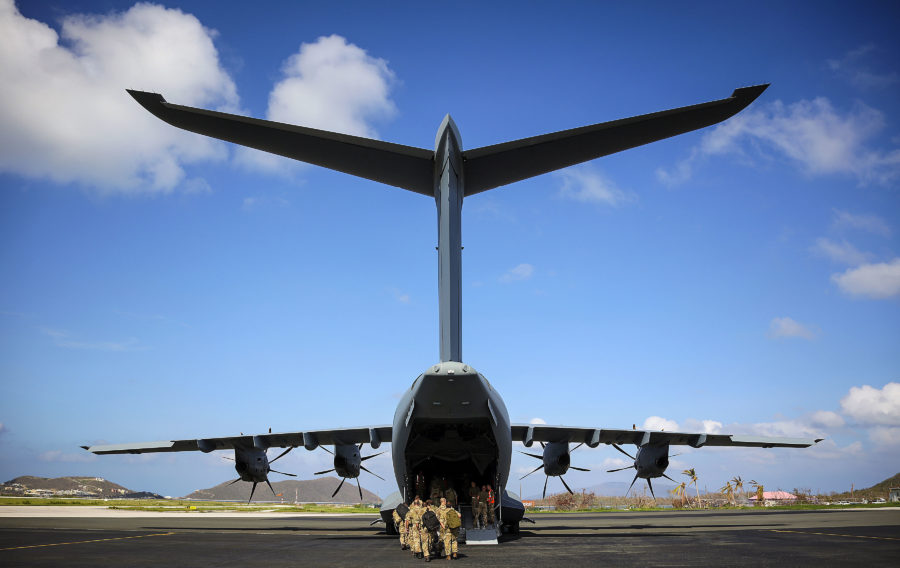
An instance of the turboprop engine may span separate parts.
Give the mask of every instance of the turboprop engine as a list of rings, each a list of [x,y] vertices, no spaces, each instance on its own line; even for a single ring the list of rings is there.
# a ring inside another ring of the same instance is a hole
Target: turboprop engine
[[[384,453],[382,452],[364,457],[361,456],[360,451],[363,444],[336,444],[333,452],[322,446],[323,449],[334,456],[334,466],[332,469],[316,472],[315,475],[325,474],[333,471],[343,479],[332,494],[332,499],[339,491],[347,478],[356,479],[360,498],[362,501],[362,493],[358,478],[362,470],[383,480],[385,479],[363,466],[362,462],[375,457]]]
[[[651,478],[664,477],[674,482],[671,478],[666,475],[665,471],[669,465],[669,444],[653,445],[648,445],[638,448],[636,455],[632,456],[626,452],[616,444],[612,444],[617,450],[635,461],[632,466],[610,470],[607,472],[615,472],[633,468],[637,471],[629,488],[629,492],[637,479],[640,478],[646,479],[652,495],[655,498],[652,486]]]
[[[558,476],[569,493],[573,493],[562,476],[570,469],[581,471],[590,471],[590,470],[571,465],[570,455],[570,451],[568,442],[550,442],[546,443],[541,443],[543,450],[542,455],[540,455],[519,451],[523,454],[538,459],[542,460],[542,464],[521,478],[522,479],[535,472],[543,468],[546,477],[543,492],[543,498],[545,498],[547,485],[550,476]],[[583,444],[580,444],[571,450],[572,452]]]
[[[235,455],[235,469],[240,478],[233,480],[229,485],[242,481],[252,482],[253,484],[248,502],[252,501],[253,494],[258,483],[265,482],[275,495],[275,492],[267,477],[270,472],[296,477],[296,474],[282,472],[271,469],[270,465],[291,451],[293,447],[288,448],[274,459],[270,461],[267,456],[266,450],[256,447],[239,447],[234,447]]]

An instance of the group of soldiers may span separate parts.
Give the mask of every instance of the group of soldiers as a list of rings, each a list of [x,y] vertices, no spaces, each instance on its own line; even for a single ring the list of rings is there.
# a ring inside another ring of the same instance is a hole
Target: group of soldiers
[[[432,555],[440,555],[438,548],[442,545],[444,558],[449,559],[458,559],[458,539],[461,516],[458,508],[457,493],[445,478],[432,478],[430,489],[426,494],[425,476],[420,473],[416,478],[416,497],[408,507],[400,506],[392,512],[395,526],[400,535],[401,550],[411,550],[417,558],[423,558],[430,563]],[[469,489],[475,528],[485,528],[488,524],[495,525],[495,494],[490,484],[479,486],[473,480]],[[435,529],[435,525],[432,518],[432,527],[428,528],[426,514],[433,512],[439,522],[439,527]],[[420,495],[428,494],[430,497],[423,502]]]
[[[480,487],[472,480],[469,490],[469,494],[471,501],[475,528],[486,528],[487,524],[495,525],[495,513],[496,499],[491,484],[485,484]]]
[[[449,503],[447,497],[439,497],[440,507],[435,507],[432,499],[428,499],[423,503],[420,497],[416,496],[405,515],[401,516],[396,508],[393,513],[393,519],[400,536],[401,550],[411,550],[416,558],[424,558],[426,562],[430,562],[432,554],[437,554],[438,545],[442,544],[444,557],[448,560],[458,558],[459,512]],[[429,513],[433,513],[439,521],[439,527],[437,531],[427,526],[425,517]],[[456,522],[452,521],[454,515]]]

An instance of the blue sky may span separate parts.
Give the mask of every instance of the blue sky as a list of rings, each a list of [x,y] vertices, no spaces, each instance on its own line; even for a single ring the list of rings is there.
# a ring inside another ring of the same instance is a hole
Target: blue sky
[[[89,456],[78,445],[390,423],[399,396],[420,372],[438,359],[434,204],[420,195],[315,167],[272,158],[179,131],[148,115],[123,92],[126,87],[162,92],[168,100],[431,148],[443,114],[452,113],[467,148],[727,97],[736,86],[773,84],[753,105],[727,123],[473,196],[464,203],[463,355],[501,391],[513,420],[574,425],[826,437],[811,450],[690,450],[675,458],[670,472],[695,466],[702,485],[716,489],[736,474],[781,489],[841,490],[869,485],[900,471],[900,69],[897,62],[900,10],[889,3],[761,3],[749,11],[719,3],[561,3],[461,3],[450,9],[417,3],[266,6],[255,11],[217,3],[33,2],[0,4],[0,368],[0,477],[98,474],[133,488],[180,495],[233,478],[232,464],[215,455]],[[594,469],[565,477],[574,488],[631,478],[601,471],[625,465],[611,447],[574,453],[573,464]],[[325,452],[297,450],[278,463],[305,478],[331,460]],[[513,460],[512,489],[533,465],[525,458]],[[393,483],[364,477],[363,484],[386,496]],[[392,481],[388,457],[372,460],[375,471]],[[524,493],[540,492],[541,478],[531,476]]]

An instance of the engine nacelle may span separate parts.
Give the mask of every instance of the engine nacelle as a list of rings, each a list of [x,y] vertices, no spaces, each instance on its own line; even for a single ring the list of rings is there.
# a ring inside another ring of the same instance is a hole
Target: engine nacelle
[[[548,476],[560,476],[564,474],[568,471],[570,464],[570,459],[569,444],[566,442],[550,442],[545,445],[542,456],[544,473]]]
[[[669,444],[645,446],[638,449],[635,458],[634,464],[638,477],[646,479],[661,477],[669,465]]]
[[[263,482],[267,480],[267,475],[269,471],[269,461],[265,450],[253,447],[249,448],[235,447],[235,468],[241,480],[252,482]]]
[[[334,468],[336,473],[343,478],[356,478],[360,475],[362,459],[357,445],[351,444],[340,444],[335,446],[334,459]]]

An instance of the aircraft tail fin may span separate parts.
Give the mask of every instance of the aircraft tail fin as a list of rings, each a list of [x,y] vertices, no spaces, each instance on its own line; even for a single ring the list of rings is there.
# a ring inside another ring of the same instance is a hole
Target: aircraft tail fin
[[[729,98],[537,136],[462,152],[466,163],[466,196],[628,149],[712,125],[733,116],[754,101],[769,85],[766,84],[736,89]]]
[[[354,136],[168,103],[160,94],[131,90],[126,91],[147,110],[162,120],[179,128],[376,181],[433,197],[433,151]]]

